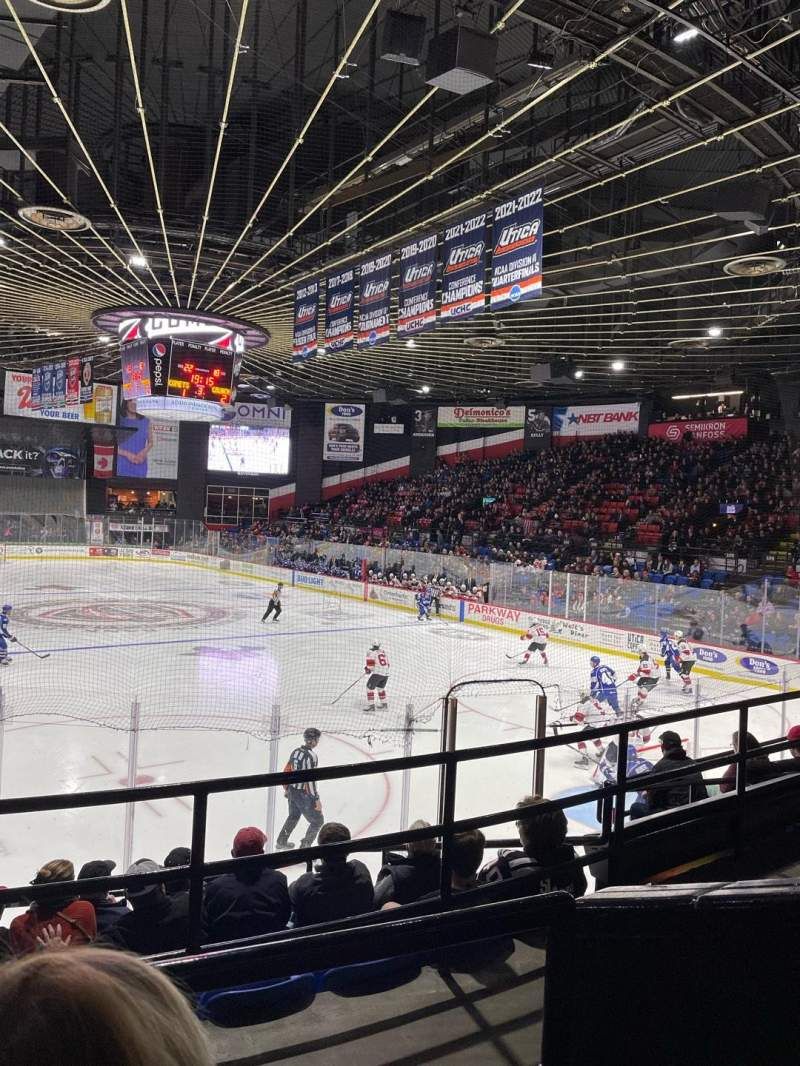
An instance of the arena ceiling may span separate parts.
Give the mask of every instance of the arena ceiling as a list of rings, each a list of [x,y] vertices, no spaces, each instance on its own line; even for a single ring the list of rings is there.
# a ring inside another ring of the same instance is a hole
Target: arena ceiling
[[[98,307],[142,301],[226,313],[266,327],[270,344],[247,354],[244,371],[251,395],[355,397],[383,387],[402,397],[422,388],[454,399],[575,392],[670,389],[677,385],[755,381],[796,366],[800,253],[800,17],[790,0],[505,0],[111,0],[97,12],[56,14],[45,1],[0,0],[0,366],[26,368],[39,360],[91,350],[98,352],[99,376],[114,381],[119,359],[114,343],[98,339],[89,319]],[[297,281],[444,224],[470,205],[492,205],[533,180],[545,185],[544,290],[540,300],[438,329],[406,343],[291,362],[292,294]],[[489,87],[459,97],[425,83],[425,69],[382,59],[384,22],[389,9],[425,16],[428,39],[460,19],[498,37],[496,79]],[[18,211],[36,205],[76,212],[89,222],[81,232],[42,230]],[[532,366],[563,358],[561,385],[532,383]]]

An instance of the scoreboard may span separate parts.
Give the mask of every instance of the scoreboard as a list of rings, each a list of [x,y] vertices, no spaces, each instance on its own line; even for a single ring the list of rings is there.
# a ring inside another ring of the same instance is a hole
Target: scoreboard
[[[174,338],[156,339],[142,337],[121,346],[122,400],[137,400],[137,409],[154,417],[215,421],[222,417],[222,408],[231,405],[235,396],[236,382],[241,361],[241,354],[209,345]]]

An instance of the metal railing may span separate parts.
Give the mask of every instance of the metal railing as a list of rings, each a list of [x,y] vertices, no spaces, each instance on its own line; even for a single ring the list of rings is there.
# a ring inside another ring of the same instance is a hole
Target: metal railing
[[[575,861],[578,866],[608,859],[611,880],[625,847],[640,845],[642,837],[627,839],[625,819],[626,794],[686,776],[687,769],[712,770],[733,762],[737,765],[736,792],[713,802],[731,803],[737,846],[740,841],[742,817],[751,794],[747,790],[747,763],[750,757],[787,748],[786,741],[749,751],[744,743],[740,751],[694,761],[685,769],[626,777],[628,736],[640,725],[634,721],[586,730],[477,748],[470,748],[289,773],[273,773],[85,793],[0,800],[0,819],[4,815],[152,802],[163,799],[191,797],[193,803],[190,865],[143,875],[110,877],[74,882],[10,888],[0,891],[0,905],[94,894],[99,891],[190,880],[188,953],[198,952],[202,947],[203,889],[205,879],[243,868],[292,866],[319,858],[365,851],[376,851],[432,837],[441,840],[442,869],[441,895],[444,908],[451,902],[451,855],[454,835],[468,830],[511,823],[523,816],[526,808],[515,807],[470,818],[455,819],[459,767],[466,763],[526,752],[536,753],[571,745],[578,740],[613,737],[618,739],[616,780],[551,802],[565,811],[591,800],[606,804],[609,811],[590,855]],[[440,767],[439,823],[426,828],[380,834],[341,843],[236,859],[207,862],[205,855],[209,796],[231,792],[364,777],[396,771]],[[740,737],[746,737],[750,709],[776,702],[773,696],[761,696],[707,707],[663,714],[647,719],[650,729],[697,718],[709,718],[737,710]],[[799,692],[782,695],[781,701],[800,701]]]

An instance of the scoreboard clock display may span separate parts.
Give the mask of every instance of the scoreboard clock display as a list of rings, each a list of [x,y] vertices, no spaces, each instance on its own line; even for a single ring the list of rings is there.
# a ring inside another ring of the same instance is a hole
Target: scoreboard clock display
[[[146,413],[155,418],[216,421],[222,418],[222,408],[231,405],[235,396],[236,381],[242,354],[208,345],[179,339],[155,339],[139,338],[121,346],[122,400],[136,400],[139,413]]]
[[[226,406],[231,404],[233,395],[235,354],[202,344],[173,340],[171,344],[170,363],[166,389],[166,396],[213,401]]]

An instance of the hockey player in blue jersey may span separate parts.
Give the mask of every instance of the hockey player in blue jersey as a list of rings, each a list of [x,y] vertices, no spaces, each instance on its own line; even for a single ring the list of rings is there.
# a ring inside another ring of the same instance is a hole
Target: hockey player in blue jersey
[[[680,674],[680,661],[675,640],[671,638],[667,629],[660,630],[660,653],[664,661],[665,675],[669,681],[672,668]]]
[[[602,664],[599,656],[595,655],[590,658],[591,667],[590,680],[590,696],[599,702],[608,704],[617,716],[621,713],[618,699],[616,673],[611,667]]]
[[[608,745],[597,767],[595,774],[600,776],[605,782],[616,783],[618,748],[617,741],[611,740]],[[626,775],[627,779],[649,772],[653,769],[653,764],[639,755],[634,744],[627,744],[627,758]]]
[[[2,613],[0,613],[0,665],[6,666],[11,664],[12,660],[8,654],[8,643],[15,643],[16,639],[8,630],[12,608],[11,604],[5,604],[2,608]]]
[[[433,597],[430,587],[426,586],[417,593],[415,598],[418,611],[418,621],[431,619],[431,609]]]

